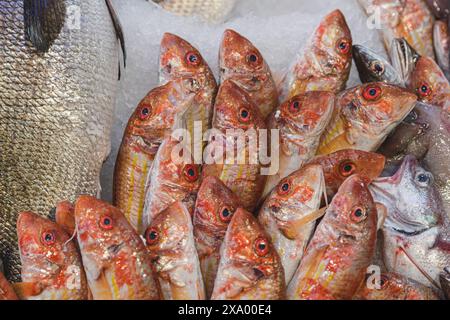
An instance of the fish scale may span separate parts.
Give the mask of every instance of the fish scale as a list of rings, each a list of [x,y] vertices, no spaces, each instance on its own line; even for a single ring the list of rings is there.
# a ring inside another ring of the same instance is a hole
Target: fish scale
[[[102,1],[61,0],[66,7],[79,8],[83,18],[80,23],[80,30],[72,29],[66,24],[47,53],[37,54],[36,49],[25,39],[24,26],[24,2],[0,0],[0,47],[8,49],[0,51],[0,149],[0,227],[3,232],[0,236],[0,254],[5,261],[6,274],[10,280],[19,280],[20,267],[15,226],[18,212],[29,209],[45,216],[57,202],[64,199],[73,199],[80,193],[96,195],[100,190],[99,179],[101,165],[109,152],[110,144],[109,139],[114,107],[114,95],[117,85],[118,63],[118,47],[113,25],[106,3]]]

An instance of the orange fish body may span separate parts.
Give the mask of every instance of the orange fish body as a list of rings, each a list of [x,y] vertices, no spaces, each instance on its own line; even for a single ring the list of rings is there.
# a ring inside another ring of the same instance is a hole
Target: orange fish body
[[[167,300],[205,300],[205,291],[197,252],[194,241],[193,228],[190,215],[184,204],[178,201],[171,205],[157,216],[148,227],[145,233],[145,238],[150,255],[153,259],[164,299]]]
[[[358,86],[347,90],[338,95],[336,102],[335,113],[324,133],[321,139],[317,154],[322,155],[329,154],[344,149],[355,149],[373,152],[378,148],[388,135],[409,113],[415,105],[417,98],[414,94],[405,89],[392,85],[381,82],[376,82]]]
[[[255,208],[263,190],[266,178],[261,172],[261,164],[258,158],[258,149],[264,141],[258,141],[259,129],[265,129],[266,125],[262,116],[248,94],[244,91],[231,80],[227,80],[222,83],[216,99],[213,123],[214,134],[209,138],[209,143],[205,150],[205,154],[209,155],[213,154],[213,161],[203,166],[203,177],[210,176],[215,176],[221,179],[227,187],[240,197],[243,207],[251,211]],[[229,135],[230,131],[238,133],[236,141]],[[239,150],[235,143],[238,139],[243,143]],[[252,148],[249,141],[258,142],[252,144],[257,148]],[[231,157],[227,151],[231,149],[232,153]]]
[[[221,82],[227,80],[231,80],[248,93],[265,119],[278,105],[278,91],[269,66],[258,49],[247,39],[235,31],[229,29],[224,32],[219,53],[219,62],[221,74]]]
[[[219,178],[212,176],[208,176],[203,180],[198,192],[193,219],[195,241],[200,261],[200,264],[204,280],[207,297],[211,296],[216,276],[220,258],[220,249],[228,226],[234,213],[240,206],[240,199],[230,190],[229,190]]]
[[[13,288],[6,278],[3,274],[4,273],[0,272],[0,301],[3,300],[17,300],[19,299],[16,294]]]
[[[345,18],[340,10],[335,10],[326,16],[321,22],[306,45],[302,50],[302,52],[285,77],[280,87],[281,93],[280,97],[282,101],[290,98],[296,95],[310,91],[329,91],[337,93],[343,90],[349,77],[352,60],[352,35]]]
[[[32,300],[86,300],[88,297],[88,289],[85,272],[82,265],[81,258],[75,243],[61,226],[32,212],[22,212],[19,216],[17,223],[17,229],[22,267],[21,277],[23,282],[16,285],[18,295],[23,299]]]
[[[211,300],[278,300],[285,298],[285,285],[283,268],[279,256],[267,235],[252,214],[242,209],[238,209],[234,214],[227,231],[221,252],[221,258],[217,275]]]
[[[370,265],[375,251],[377,224],[377,211],[370,192],[367,187],[365,180],[356,174],[347,179],[342,185],[328,208],[324,217],[318,226],[314,234],[302,260],[295,274],[288,287],[287,294],[288,299],[309,299],[313,300],[332,299],[351,299],[356,292],[366,273],[366,269]]]
[[[107,203],[90,196],[80,196],[75,203],[75,217],[78,241],[89,285],[94,300],[155,300],[160,299],[160,290],[156,280],[151,260],[144,243],[140,237],[129,223],[121,211]]]

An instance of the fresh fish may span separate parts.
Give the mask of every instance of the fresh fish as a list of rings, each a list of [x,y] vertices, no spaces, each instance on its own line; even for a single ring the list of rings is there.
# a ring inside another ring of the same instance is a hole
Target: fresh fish
[[[322,136],[318,151],[318,155],[323,155],[344,149],[356,149],[366,151],[375,151],[386,138],[389,133],[404,119],[413,108],[416,102],[417,98],[414,94],[402,88],[392,85],[380,82],[375,82],[348,89],[340,94],[337,98],[336,102],[335,113],[330,123]]]
[[[0,272],[0,301],[3,300],[19,300],[14,290],[14,289],[5,277],[1,271]]]
[[[398,38],[404,38],[422,55],[434,58],[433,39],[432,41],[434,17],[424,0],[357,0],[364,9],[369,17],[373,20],[374,27],[382,31],[386,48],[390,50],[393,39]]]
[[[212,296],[211,300],[278,300],[285,298],[285,284],[283,268],[279,257],[268,236],[253,215],[243,209],[239,208],[234,214],[229,225],[221,250],[221,258]]]
[[[144,243],[140,237],[129,223],[121,211],[107,203],[90,196],[83,195],[78,198],[75,204],[75,217],[77,236],[89,286],[94,300],[155,300],[160,299],[160,290],[150,257]]]
[[[366,281],[364,281],[356,294],[353,298],[355,300],[439,300],[439,296],[433,289],[415,281],[407,278],[399,274],[393,273],[382,273],[380,276],[379,287],[372,286],[368,287]]]
[[[148,250],[156,268],[157,273],[163,296],[165,300],[205,300],[205,290],[202,277],[199,260],[194,241],[193,228],[190,214],[182,202],[177,201],[162,212],[154,219],[145,232],[145,237]]]
[[[438,107],[422,104],[418,104],[410,115],[397,128],[381,147],[379,151],[387,157],[389,163],[401,162],[405,156],[411,154],[421,161],[424,166],[433,174],[435,183],[438,189],[448,216],[450,217],[450,174],[447,155],[450,153],[450,115]]]
[[[122,35],[120,26],[109,1],[55,0],[0,0],[0,47],[5,49],[0,51],[0,149],[2,153],[0,160],[0,230],[0,256],[4,259],[6,276],[11,280],[19,281],[20,275],[20,261],[17,249],[16,222],[18,214],[22,211],[31,211],[44,215],[61,199],[73,200],[80,192],[96,195],[100,192],[99,176],[102,165],[110,150],[110,133],[112,124],[119,62],[117,34]],[[80,13],[82,19],[76,19],[76,12]]]
[[[307,165],[321,165],[323,171],[325,182],[327,195],[330,200],[337,193],[339,188],[346,179],[352,175],[356,174],[363,177],[370,182],[381,174],[383,170],[385,162],[385,157],[380,154],[358,150],[346,149],[345,150],[341,150],[328,155],[321,156],[317,156],[309,161]]]
[[[216,99],[213,121],[213,127],[214,131],[209,138],[209,143],[205,151],[208,156],[211,155],[211,164],[206,163],[203,167],[203,177],[211,176],[215,176],[221,179],[225,184],[229,188],[240,197],[243,207],[252,212],[259,201],[267,177],[261,174],[261,165],[258,158],[251,164],[251,160],[255,157],[258,150],[253,150],[250,145],[249,141],[252,140],[251,133],[247,135],[249,142],[243,135],[248,131],[252,131],[257,137],[260,129],[265,129],[266,125],[263,118],[258,109],[252,101],[249,95],[231,80],[227,80],[222,83]],[[238,139],[243,138],[244,147],[236,151],[237,147],[233,138],[230,134],[236,134]],[[227,149],[235,150],[233,155],[226,154]],[[259,147],[264,142],[259,140]],[[240,163],[241,157],[245,160]]]
[[[223,35],[219,53],[219,61],[221,82],[229,79],[233,81],[249,94],[255,104],[259,109],[265,119],[278,105],[278,91],[269,66],[258,49],[247,39],[235,31],[227,28]]]
[[[309,91],[329,91],[337,93],[343,90],[349,77],[352,60],[352,39],[351,32],[344,16],[340,10],[335,10],[326,16],[321,22],[289,71],[281,84],[280,91],[281,91],[280,98],[283,101],[296,95]]]
[[[353,58],[357,67],[360,79],[362,83],[375,82],[383,82],[396,85],[403,86],[404,84],[398,71],[385,59],[380,55],[375,52],[369,48],[365,47],[361,45],[353,45]]]
[[[300,262],[309,240],[314,230],[316,220],[322,216],[318,212],[320,206],[322,197],[325,193],[325,182],[321,165],[308,165],[290,175],[282,180],[270,194],[266,199],[259,212],[258,219],[261,225],[270,237],[273,244],[281,259],[285,274],[285,282],[289,283]]]
[[[17,225],[17,229],[19,244],[20,256],[22,264],[22,282],[15,284],[18,295],[23,299],[32,300],[86,300],[88,296],[88,289],[85,272],[82,265],[81,258],[74,240],[66,233],[64,229],[55,223],[32,212],[21,212],[18,218]]]
[[[443,21],[436,21],[434,27],[433,37],[434,41],[434,45],[436,56],[436,60],[438,64],[449,80],[450,80],[450,32],[449,34],[450,17],[448,23]]]
[[[230,221],[237,208],[241,207],[239,197],[229,190],[219,178],[212,176],[208,176],[203,180],[198,192],[193,219],[194,235],[204,281],[207,298],[211,296],[216,276],[220,258],[220,248]]]
[[[430,8],[433,12],[436,17],[436,18],[441,19],[446,18],[449,16],[450,12],[450,3],[446,0],[426,0],[426,1]]]
[[[279,153],[279,169],[274,175],[268,176],[264,191],[262,196],[263,200],[267,194],[285,177],[291,173],[301,168],[301,166],[315,155],[319,144],[320,138],[323,132],[331,119],[334,109],[335,94],[328,92],[312,91],[294,97],[282,104],[271,117],[268,125],[269,129],[278,129],[280,134]]]
[[[353,175],[344,182],[328,208],[324,217],[317,228],[295,274],[288,287],[287,294],[288,299],[310,299],[314,300],[321,299],[351,299],[356,292],[366,273],[366,269],[370,264],[375,251],[377,222],[377,213],[376,208],[367,186],[365,179],[357,175]]]
[[[75,232],[76,228],[75,223],[74,210],[75,210],[74,206],[71,202],[67,201],[63,201],[59,203],[58,203],[56,207],[55,208],[55,222],[65,230],[69,235],[73,235]]]
[[[145,191],[149,183],[147,179],[157,151],[163,140],[170,135],[174,127],[178,125],[179,114],[184,112],[192,106],[194,95],[200,91],[193,82],[192,78],[170,81],[165,84],[150,91],[140,103],[130,118],[123,137],[122,143],[117,156],[114,177],[114,205],[120,209],[135,229],[141,234],[145,231],[145,224],[143,220],[143,212]]]
[[[217,91],[217,84],[212,71],[198,50],[185,40],[173,34],[165,33],[163,36],[160,47],[159,74],[160,84],[164,84],[170,81],[187,79],[193,82],[191,86],[197,89],[192,105],[187,110],[182,113],[181,117],[184,121],[184,125],[191,135],[192,140],[194,136],[194,130],[198,128],[200,121],[202,126],[200,131],[203,135],[206,130],[210,128],[214,101]],[[199,149],[203,146],[200,142]],[[192,144],[195,149],[196,145]]]
[[[449,230],[448,224],[444,223],[446,217],[437,188],[435,187],[433,175],[421,167],[413,156],[406,156],[400,168],[394,176],[376,179],[370,186],[374,199],[386,213],[386,218],[382,229],[383,237],[383,259],[388,271],[397,272],[416,281],[439,288],[439,274],[446,267],[450,265],[450,245],[447,237]]]
[[[184,143],[170,136],[164,141],[159,149],[148,178],[150,182],[145,195],[145,202],[143,212],[143,226],[146,228],[156,216],[176,201],[182,201],[186,206],[192,217],[197,193],[200,186],[201,166],[194,163],[192,156],[183,153]],[[175,154],[178,149],[183,154],[183,158],[179,158]]]
[[[203,1],[195,0],[150,0],[164,9],[175,14],[183,16],[198,16],[209,22],[218,23],[223,22],[230,14],[235,6],[236,0],[201,0]]]

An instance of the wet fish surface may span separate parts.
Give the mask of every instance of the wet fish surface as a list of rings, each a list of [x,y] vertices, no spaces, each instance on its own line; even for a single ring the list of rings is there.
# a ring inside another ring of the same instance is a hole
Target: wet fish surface
[[[92,1],[70,0],[39,1],[3,0],[0,4],[0,47],[9,49],[0,51],[0,148],[2,152],[0,158],[0,224],[2,231],[0,238],[0,254],[4,261],[6,276],[11,280],[19,281],[20,267],[15,228],[17,216],[20,212],[29,210],[44,215],[59,201],[66,199],[74,200],[77,195],[83,193],[97,195],[100,190],[99,176],[102,164],[109,153],[111,129],[118,72],[118,43],[115,28],[120,31],[116,17],[111,18],[112,8],[109,1]],[[83,18],[78,26],[71,26],[72,19],[67,15],[69,7],[78,8]]]

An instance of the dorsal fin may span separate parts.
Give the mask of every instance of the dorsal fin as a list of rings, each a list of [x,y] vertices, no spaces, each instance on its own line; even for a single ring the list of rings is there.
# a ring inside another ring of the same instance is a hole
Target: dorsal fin
[[[60,33],[64,25],[66,14],[65,0],[24,0],[24,19],[26,38],[31,42],[38,52],[44,53],[48,51],[51,46]]]
[[[126,62],[127,56],[125,44],[125,39],[123,31],[122,25],[114,8],[111,2],[111,0],[105,0],[112,19],[114,27],[116,32],[117,38],[118,38],[120,42],[123,55],[123,59],[124,67],[126,67]],[[120,73],[121,75],[120,68],[119,69],[119,80],[120,78]]]

